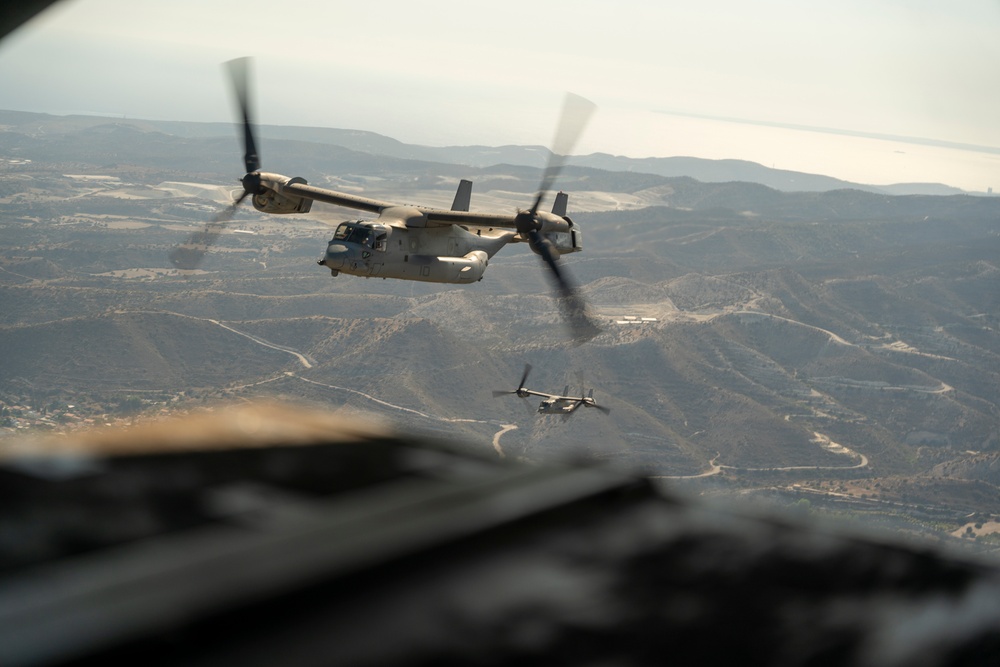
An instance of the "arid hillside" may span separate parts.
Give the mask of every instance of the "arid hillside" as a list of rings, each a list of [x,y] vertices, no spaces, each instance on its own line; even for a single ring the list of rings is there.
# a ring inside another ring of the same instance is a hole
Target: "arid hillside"
[[[242,207],[198,271],[180,273],[169,264],[167,253],[228,202],[238,160],[205,160],[193,171],[189,162],[232,141],[178,138],[150,128],[94,126],[47,136],[0,131],[0,351],[0,397],[5,433],[32,428],[75,429],[83,420],[150,419],[161,413],[256,397],[289,399],[330,410],[372,412],[410,431],[463,440],[498,456],[538,460],[579,456],[606,461],[709,493],[800,494],[833,513],[903,514],[922,488],[940,515],[918,518],[920,531],[935,533],[939,519],[960,528],[971,496],[960,489],[996,487],[990,463],[1000,449],[1000,321],[1000,198],[962,196],[891,196],[854,190],[786,194],[752,183],[707,184],[690,179],[569,167],[561,186],[571,192],[570,214],[583,231],[584,252],[563,258],[603,331],[582,347],[571,344],[541,262],[520,243],[495,255],[482,281],[465,287],[330,275],[315,264],[331,235],[331,224],[359,214],[318,204],[308,216],[270,216]],[[448,206],[458,177],[474,178],[474,210],[511,210],[530,201],[539,170],[508,165],[468,168],[284,141],[267,144],[276,162],[304,160],[286,171],[310,176],[310,182],[378,197]],[[528,362],[531,388],[551,393],[591,391],[610,414],[581,409],[570,418],[536,415],[537,401],[493,397],[492,390],[513,389]],[[999,494],[986,495],[976,511],[1000,514]],[[896,505],[877,505],[879,494],[892,488]]]

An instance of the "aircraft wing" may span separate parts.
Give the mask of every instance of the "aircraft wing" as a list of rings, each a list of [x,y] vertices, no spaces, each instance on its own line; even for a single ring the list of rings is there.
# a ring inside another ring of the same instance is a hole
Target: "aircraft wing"
[[[525,389],[524,388],[523,393],[543,398],[552,399],[560,399],[565,397],[550,394],[533,390]]]
[[[468,225],[482,227],[505,228],[516,229],[515,216],[510,214],[480,213],[474,212],[434,209],[421,209],[425,213],[428,223],[439,225]]]
[[[349,208],[380,214],[387,209],[399,206],[394,203],[331,190],[314,186],[275,174],[261,174],[262,184],[280,194],[291,197],[298,197]],[[455,210],[434,209],[417,206],[415,208],[425,215],[428,225],[468,225],[482,227],[505,228],[516,229],[515,214],[506,214],[484,213]]]
[[[281,194],[294,197],[300,197],[335,205],[350,208],[376,213],[380,213],[384,210],[396,205],[392,203],[321,188],[303,183],[299,183],[288,181],[276,181],[265,181],[267,185]]]

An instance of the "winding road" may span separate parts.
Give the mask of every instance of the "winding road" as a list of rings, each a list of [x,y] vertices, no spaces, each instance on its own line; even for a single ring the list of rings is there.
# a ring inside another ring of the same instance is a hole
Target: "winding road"
[[[308,369],[313,367],[313,361],[306,356],[291,348],[274,344],[256,336],[243,332],[224,324],[217,320],[211,319],[206,320],[236,334],[249,339],[256,343],[268,348],[288,353],[296,357],[303,366]]]
[[[767,472],[809,470],[848,470],[864,468],[869,465],[868,457],[832,441],[830,438],[814,431],[814,437],[811,441],[836,454],[847,456],[856,457],[858,461],[855,465],[835,466],[803,465],[795,466],[750,468],[718,464],[719,454],[709,461],[709,471],[692,475],[662,475],[650,476],[651,479],[692,479],[708,477],[719,474],[724,470],[751,472]]]
[[[507,458],[499,443],[500,438],[507,432],[519,428],[515,425],[511,424],[507,424],[502,426],[501,430],[496,433],[493,437],[492,443],[500,458]]]
[[[355,394],[382,406],[435,421],[453,423],[499,424],[500,428],[492,437],[492,445],[500,458],[507,458],[500,442],[503,435],[518,428],[515,424],[501,424],[496,420],[487,420],[464,418],[446,418],[391,403],[355,389],[321,382],[303,377],[291,371],[285,371],[282,375],[238,387],[241,388],[268,383],[286,377],[294,378],[310,384],[328,389]],[[869,459],[864,455],[832,442],[829,438],[815,432],[814,442],[835,453],[858,458],[858,463],[847,466],[818,466],[814,465],[756,468],[744,468],[718,464],[719,454],[709,461],[709,470],[693,475],[661,475],[651,476],[652,479],[696,479],[720,474],[725,469],[737,471],[760,472],[806,470],[843,470],[863,468],[869,466]],[[161,311],[174,315],[209,322],[237,335],[244,337],[264,347],[286,353],[295,357],[304,369],[313,369],[315,360],[290,347],[274,344],[260,337],[241,331],[214,319],[197,317],[169,311]]]

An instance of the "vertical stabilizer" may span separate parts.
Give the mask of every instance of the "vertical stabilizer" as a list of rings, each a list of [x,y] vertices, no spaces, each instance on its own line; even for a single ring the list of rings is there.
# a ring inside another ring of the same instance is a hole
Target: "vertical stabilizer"
[[[472,186],[472,181],[466,179],[462,179],[459,184],[451,209],[453,211],[463,211],[468,212],[470,209]]]
[[[560,217],[565,217],[567,213],[568,196],[565,192],[561,191],[557,193],[552,209],[552,213]]]

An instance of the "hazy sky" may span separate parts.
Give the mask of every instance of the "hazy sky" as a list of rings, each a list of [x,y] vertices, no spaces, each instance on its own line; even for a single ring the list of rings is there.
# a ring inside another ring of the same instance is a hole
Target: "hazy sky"
[[[370,130],[408,142],[428,144],[549,144],[564,91],[571,90],[592,100],[600,107],[576,153],[603,152],[637,157],[682,155],[739,159],[869,183],[937,181],[975,191],[1000,190],[1000,0],[707,0],[683,2],[567,0],[298,2],[284,3],[236,0],[64,0],[0,42],[0,108],[64,114],[90,113],[173,120],[232,121],[233,107],[220,62],[243,55],[256,56],[257,121],[266,124],[309,125]],[[904,137],[934,140],[942,145],[899,141]]]

